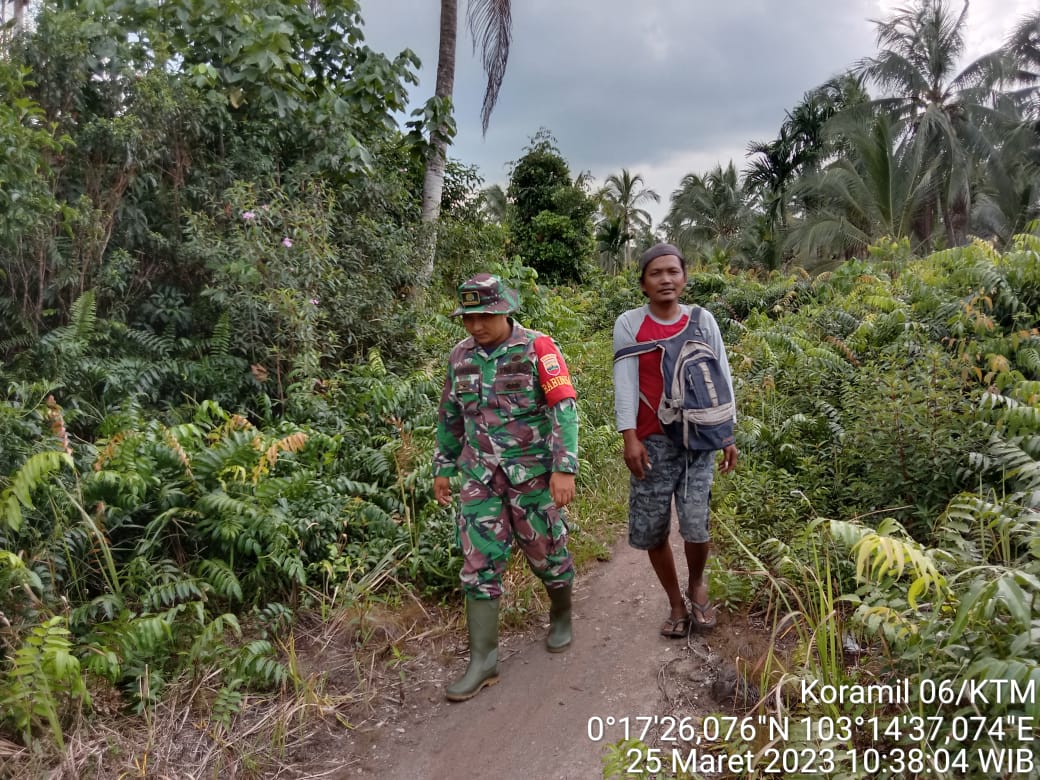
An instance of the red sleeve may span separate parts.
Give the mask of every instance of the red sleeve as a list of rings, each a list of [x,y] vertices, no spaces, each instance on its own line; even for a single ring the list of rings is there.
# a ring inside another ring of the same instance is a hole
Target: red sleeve
[[[562,355],[553,340],[547,336],[541,336],[535,340],[534,345],[538,361],[539,381],[548,405],[552,406],[568,398],[576,398],[576,394],[568,368]]]

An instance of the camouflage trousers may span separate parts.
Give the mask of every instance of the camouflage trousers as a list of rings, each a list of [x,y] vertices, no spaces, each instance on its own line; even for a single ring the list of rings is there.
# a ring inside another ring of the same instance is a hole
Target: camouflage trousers
[[[517,485],[512,485],[500,467],[494,473],[489,484],[474,480],[465,481],[460,493],[459,534],[464,558],[460,578],[463,591],[469,598],[494,599],[502,595],[502,576],[508,565],[514,536],[533,573],[549,587],[558,587],[570,582],[574,575],[572,559],[567,549],[567,527],[563,511],[554,505],[548,488],[550,475],[544,474]]]

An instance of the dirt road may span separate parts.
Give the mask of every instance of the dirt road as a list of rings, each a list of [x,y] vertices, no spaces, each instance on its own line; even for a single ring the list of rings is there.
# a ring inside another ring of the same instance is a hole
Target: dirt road
[[[657,633],[668,607],[644,552],[634,551],[623,541],[616,545],[612,559],[575,581],[574,643],[566,653],[550,654],[543,648],[544,629],[504,638],[500,646],[500,682],[469,701],[452,705],[443,699],[443,681],[423,692],[421,705],[400,713],[400,717],[360,728],[353,733],[349,761],[335,777],[377,776],[389,780],[445,780],[461,777],[490,777],[521,780],[592,780],[603,777],[603,758],[611,744],[625,737],[621,723],[626,717],[634,730],[639,716],[697,717],[721,708],[713,699],[711,684],[727,659],[738,653],[753,632],[742,622],[731,622],[722,614],[714,633],[685,640],[666,639]],[[445,668],[444,682],[464,671],[465,659],[459,658]],[[684,561],[679,565],[681,577],[685,572]]]

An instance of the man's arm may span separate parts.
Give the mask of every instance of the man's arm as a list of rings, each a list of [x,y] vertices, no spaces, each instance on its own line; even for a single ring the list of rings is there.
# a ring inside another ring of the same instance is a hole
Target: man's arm
[[[435,476],[453,476],[457,473],[456,462],[463,448],[464,424],[461,408],[452,395],[452,384],[454,380],[454,371],[449,367],[442,392],[438,413],[435,441],[436,445],[433,462]]]
[[[540,336],[534,343],[539,383],[547,405],[550,422],[549,443],[552,463],[549,489],[555,504],[559,507],[565,506],[573,500],[575,493],[575,476],[578,470],[578,425],[575,389],[563,355],[553,340],[547,336]]]
[[[614,399],[616,429],[621,432],[636,428],[639,397],[639,361],[637,356],[631,356],[614,362],[613,367]],[[631,315],[626,311],[615,322],[613,333],[613,348],[614,352],[637,343],[631,321]]]
[[[564,507],[572,501],[576,492],[575,479],[578,469],[578,424],[576,403],[574,398],[567,398],[550,407],[552,430],[550,437],[553,464],[549,487],[554,503],[559,507]]]
[[[634,477],[641,480],[645,477],[645,472],[650,466],[648,452],[636,435],[637,415],[639,400],[639,361],[637,356],[631,356],[614,362],[613,373],[615,404],[615,418],[617,430],[622,434],[624,442],[623,456],[627,467]],[[627,312],[616,319],[613,334],[613,348],[614,352],[637,343],[631,314]]]
[[[572,474],[576,474],[578,470],[578,423],[576,402],[574,398],[567,398],[549,408],[551,424],[550,442],[552,459],[552,471]]]

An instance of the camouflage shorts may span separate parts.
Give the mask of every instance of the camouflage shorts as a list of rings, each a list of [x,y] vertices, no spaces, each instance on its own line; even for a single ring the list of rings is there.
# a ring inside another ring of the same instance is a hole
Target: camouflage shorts
[[[544,474],[517,485],[512,485],[501,469],[497,469],[488,485],[474,479],[465,481],[460,493],[459,531],[464,560],[460,578],[463,590],[467,596],[480,599],[497,598],[502,595],[502,576],[507,568],[514,538],[523,552],[532,571],[549,587],[559,587],[571,581],[574,575],[572,559],[567,549],[567,527],[563,511],[555,506],[548,488],[550,474]]]
[[[629,516],[629,544],[635,548],[645,550],[655,549],[666,541],[670,532],[672,503],[674,499],[681,537],[687,542],[700,543],[709,541],[708,527],[711,491],[714,476],[716,451],[686,451],[661,434],[644,439],[651,465],[643,480],[630,477]]]

